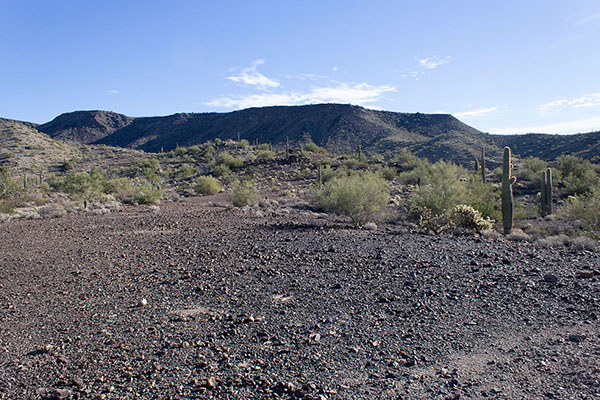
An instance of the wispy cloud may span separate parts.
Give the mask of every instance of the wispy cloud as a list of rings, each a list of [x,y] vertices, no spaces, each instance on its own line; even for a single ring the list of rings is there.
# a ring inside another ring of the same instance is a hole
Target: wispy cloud
[[[455,113],[453,115],[458,118],[478,117],[479,116],[495,111],[499,108],[497,107],[491,107],[487,108],[480,108],[478,109],[461,112]]]
[[[385,85],[379,86],[374,86],[366,83],[352,84],[338,82],[334,85],[318,87],[314,87],[305,92],[293,91],[278,93],[266,93],[252,94],[237,96],[224,96],[203,104],[211,107],[238,108],[258,107],[276,105],[298,105],[320,103],[348,103],[360,105],[368,105],[379,101],[385,93],[394,92],[397,90],[392,86]]]
[[[415,58],[418,62],[420,66],[426,69],[434,69],[442,65],[450,63],[452,59],[450,56],[443,57],[443,58],[435,56],[431,57],[429,57],[423,58],[415,57]]]
[[[592,22],[600,20],[600,11],[596,13],[592,14],[579,19],[575,21],[573,25],[576,27],[582,26]]]
[[[265,60],[259,59],[252,62],[250,66],[242,69],[240,73],[231,76],[227,76],[226,79],[239,83],[252,86],[259,87],[263,89],[270,88],[274,88],[280,86],[279,82],[273,79],[268,78],[262,74],[257,71],[257,67],[265,63]]]
[[[490,129],[490,133],[495,134],[513,134],[536,133],[561,134],[566,134],[581,133],[595,131],[600,131],[600,116],[591,118],[569,121],[542,125],[510,128],[496,128]]]
[[[115,89],[111,89],[106,91],[108,92],[106,93],[113,94],[118,94],[121,92]]]
[[[322,75],[305,73],[303,74],[288,74],[284,76],[287,79],[309,80],[318,80],[325,79],[329,78],[325,75]]]
[[[411,78],[417,80],[419,80],[420,77],[426,73],[423,71],[407,71],[409,72],[401,71],[394,71],[398,73],[399,73],[402,78]]]
[[[565,109],[579,109],[584,108],[595,107],[600,106],[600,92],[588,94],[577,98],[570,99],[562,98],[551,101],[540,106],[540,111],[559,111]]]

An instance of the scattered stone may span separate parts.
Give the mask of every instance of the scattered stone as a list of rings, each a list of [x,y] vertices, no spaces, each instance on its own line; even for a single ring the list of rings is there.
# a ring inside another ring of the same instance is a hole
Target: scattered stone
[[[53,389],[49,394],[49,399],[54,400],[60,400],[67,399],[71,397],[72,393],[69,389]]]
[[[578,271],[576,274],[576,278],[588,279],[594,277],[595,273],[593,270],[586,269],[584,270]]]
[[[213,377],[209,377],[206,382],[206,387],[211,389],[216,387],[217,386],[217,382],[215,378]]]
[[[558,278],[556,275],[549,273],[550,274],[545,274],[543,278],[545,282],[550,283],[556,283],[558,282]]]
[[[138,307],[143,307],[147,306],[148,302],[147,299],[143,298],[137,303]]]
[[[580,334],[571,334],[568,336],[568,340],[572,342],[578,343],[582,342],[586,339],[586,335]]]

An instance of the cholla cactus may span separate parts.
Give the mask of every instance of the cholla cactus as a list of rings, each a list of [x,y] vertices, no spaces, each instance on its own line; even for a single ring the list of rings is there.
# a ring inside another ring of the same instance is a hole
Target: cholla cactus
[[[456,226],[474,230],[478,232],[483,231],[492,230],[495,221],[490,219],[489,217],[483,217],[480,212],[469,205],[461,204],[454,208],[451,215],[451,219]]]

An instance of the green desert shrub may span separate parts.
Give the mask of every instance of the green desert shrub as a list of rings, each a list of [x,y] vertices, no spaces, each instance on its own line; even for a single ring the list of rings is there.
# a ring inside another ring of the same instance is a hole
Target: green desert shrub
[[[134,199],[135,199],[136,189],[134,182],[128,178],[123,177],[119,178],[115,178],[107,180],[105,184],[105,192],[113,194],[118,201],[125,203],[133,203]]]
[[[466,196],[464,199],[464,203],[468,204],[481,213],[483,217],[488,217],[494,220],[499,220],[501,216],[500,208],[501,209],[499,193],[490,183],[483,183],[481,177],[478,175],[472,175],[466,184]]]
[[[229,199],[235,207],[241,207],[255,204],[258,198],[258,192],[254,186],[254,182],[247,180],[248,181],[238,182],[233,188],[229,195]]]
[[[188,148],[189,155],[190,154],[194,156],[199,156],[203,153],[201,148],[197,145],[194,145]]]
[[[520,168],[516,171],[518,179],[520,178],[530,182],[530,187],[537,188],[541,187],[542,175],[548,166],[546,161],[540,159],[535,157],[527,157],[529,158],[524,158],[521,162]]]
[[[12,178],[9,173],[9,169],[2,169],[0,172],[0,199],[6,199],[11,197],[21,192],[22,188],[21,184],[17,180]]]
[[[269,161],[274,159],[275,154],[273,151],[269,150],[259,150],[256,156],[257,160],[262,161]]]
[[[567,194],[582,194],[589,193],[599,182],[595,166],[589,161],[570,155],[564,155],[557,158],[553,172],[553,180],[563,185]]]
[[[368,222],[372,221],[376,213],[386,205],[389,199],[389,193],[386,181],[375,173],[367,171],[346,176],[342,176],[336,177],[327,182],[317,193],[313,204],[320,209],[328,212],[332,212],[350,217],[355,226],[361,226]]]
[[[430,210],[435,215],[441,215],[450,212],[453,208],[459,204],[464,203],[467,196],[467,183],[464,177],[469,175],[463,168],[452,163],[441,161],[428,165],[423,171],[420,189],[414,193],[411,199],[412,204],[419,207],[424,207]]]
[[[196,174],[196,170],[194,166],[190,164],[183,164],[179,169],[175,175],[176,180],[183,180],[191,177],[195,175]]]
[[[162,192],[160,188],[156,187],[149,183],[137,186],[135,196],[135,201],[140,204],[155,204],[159,202],[162,197]]]
[[[195,192],[202,195],[213,195],[219,193],[222,189],[222,187],[218,180],[211,176],[200,176],[196,181],[194,188]]]
[[[210,163],[211,162],[212,162],[215,156],[216,152],[215,148],[214,148],[210,143],[205,149],[202,157],[204,162]]]
[[[264,151],[271,150],[271,145],[268,143],[264,143],[256,145],[255,144],[254,149],[257,151]]]
[[[570,196],[569,196],[567,200],[558,210],[558,214],[570,220],[578,220],[581,222],[583,229],[594,234],[596,236],[600,236],[600,186],[594,186],[588,193]]]
[[[178,146],[173,150],[173,151],[175,155],[181,157],[187,154],[188,153],[188,149],[184,147]]]
[[[221,164],[217,164],[213,169],[213,175],[219,177],[227,177],[232,175],[232,171],[231,170],[228,166]]]
[[[139,165],[140,171],[140,175],[144,177],[147,180],[152,183],[157,183],[159,179],[160,167],[160,162],[156,159],[147,159],[142,161]]]
[[[61,177],[55,175],[48,177],[48,182],[53,189],[59,191],[78,197],[92,199],[100,197],[105,191],[104,185],[106,179],[102,172],[96,169],[89,173],[85,172],[80,173],[72,172],[65,176]]]
[[[319,146],[315,143],[311,141],[310,141],[305,144],[302,148],[305,151],[315,153],[319,153],[323,154],[327,152],[326,149]]]
[[[231,169],[240,168],[244,165],[244,160],[243,158],[239,158],[233,157],[230,153],[226,152],[221,152],[218,156],[216,161],[217,165],[223,165]]]
[[[382,177],[388,181],[393,181],[397,176],[397,172],[395,168],[388,166],[384,167],[382,167],[379,171]]]

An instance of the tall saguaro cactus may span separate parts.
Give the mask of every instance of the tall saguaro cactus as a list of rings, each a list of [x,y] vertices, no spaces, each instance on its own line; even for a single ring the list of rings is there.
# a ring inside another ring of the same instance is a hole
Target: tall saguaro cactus
[[[317,174],[318,186],[320,188],[322,185],[322,165],[320,161],[318,164],[317,170]]]
[[[550,215],[553,211],[552,198],[552,176],[551,169],[547,168],[543,173],[541,189],[541,212],[542,216]]]
[[[486,172],[485,147],[482,147],[481,156],[481,168],[482,182],[485,183],[486,183]]]
[[[501,198],[502,216],[504,232],[505,235],[510,234],[512,230],[513,222],[514,202],[512,185],[516,182],[516,177],[512,176],[512,172],[511,151],[509,147],[505,147],[503,157],[502,191]]]

